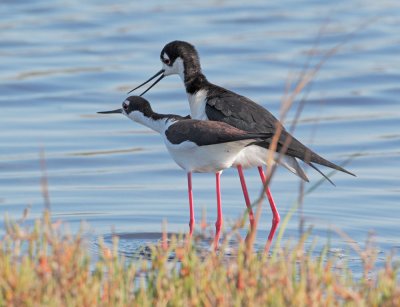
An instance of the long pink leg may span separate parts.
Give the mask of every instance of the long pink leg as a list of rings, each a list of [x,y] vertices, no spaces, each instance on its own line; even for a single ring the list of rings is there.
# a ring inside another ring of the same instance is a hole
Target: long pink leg
[[[215,224],[216,228],[216,233],[214,241],[214,246],[215,250],[217,249],[220,236],[220,233],[223,221],[222,212],[221,196],[220,189],[220,178],[221,172],[217,172],[216,175],[216,183],[217,203],[217,220]]]
[[[254,216],[247,188],[243,172],[242,166],[238,164],[237,168],[239,175],[243,193],[247,209],[248,209],[249,219],[251,227],[252,230],[254,226]]]
[[[191,237],[193,233],[194,225],[195,221],[194,214],[193,200],[192,183],[192,173],[190,172],[187,173],[188,187],[189,205],[190,213],[190,217],[189,226],[190,230],[189,235]]]
[[[265,190],[273,215],[272,224],[268,238],[268,240],[265,247],[265,251],[268,252],[270,248],[275,232],[280,221],[280,216],[272,196],[272,195],[268,185]],[[266,180],[264,172],[262,167],[260,166],[259,165],[258,170],[263,184],[265,184]]]

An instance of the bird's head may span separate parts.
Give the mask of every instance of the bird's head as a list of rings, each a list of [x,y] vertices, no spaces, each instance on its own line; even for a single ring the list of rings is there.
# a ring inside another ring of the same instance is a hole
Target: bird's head
[[[140,96],[144,95],[148,91],[166,76],[176,74],[180,75],[181,79],[185,82],[185,81],[198,73],[201,73],[201,68],[198,54],[194,46],[189,43],[182,41],[172,41],[164,46],[160,54],[160,59],[162,63],[162,69],[149,79],[130,91],[129,93],[141,87],[149,82],[155,78],[159,76],[159,78],[154,81],[152,85],[145,90]]]
[[[138,118],[149,117],[152,115],[153,111],[150,104],[147,100],[142,97],[138,96],[129,96],[122,104],[122,108],[110,111],[102,111],[97,113],[102,114],[108,114],[119,113],[124,115],[134,121],[138,121]]]
[[[160,54],[160,59],[162,63],[164,72],[162,73],[166,76],[170,75],[177,74],[184,80],[186,75],[190,75],[197,72],[201,71],[198,53],[197,52],[193,45],[183,41],[174,41],[165,45]]]

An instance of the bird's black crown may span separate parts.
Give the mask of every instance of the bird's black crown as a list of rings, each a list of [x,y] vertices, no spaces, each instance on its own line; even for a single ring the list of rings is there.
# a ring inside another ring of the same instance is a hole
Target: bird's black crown
[[[123,102],[122,106],[126,113],[129,114],[134,111],[138,111],[144,114],[145,115],[149,115],[153,113],[153,111],[150,104],[147,100],[140,96],[130,96]]]

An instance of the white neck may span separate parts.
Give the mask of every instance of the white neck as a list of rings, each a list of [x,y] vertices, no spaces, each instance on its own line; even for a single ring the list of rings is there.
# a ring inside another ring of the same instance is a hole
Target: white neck
[[[200,90],[193,94],[188,94],[187,93],[189,102],[191,114],[191,118],[201,120],[208,120],[208,118],[205,112],[206,104],[207,90],[202,89],[204,90]]]
[[[159,133],[161,133],[166,130],[167,122],[168,118],[162,118],[155,120],[149,117],[144,116],[144,114],[138,111],[134,111],[127,115],[130,119],[143,125]]]
[[[177,65],[177,71],[179,75],[183,82],[185,82],[184,68],[184,64],[182,58],[178,57],[175,61],[175,63],[173,64]]]

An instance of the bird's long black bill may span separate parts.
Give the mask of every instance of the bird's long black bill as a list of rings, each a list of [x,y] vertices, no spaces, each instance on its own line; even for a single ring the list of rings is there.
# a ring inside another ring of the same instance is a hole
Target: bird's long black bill
[[[162,69],[159,71],[154,75],[146,81],[141,84],[135,88],[129,91],[128,94],[129,94],[139,88],[146,84],[161,74],[164,73],[164,69]],[[148,89],[149,90],[152,86]],[[156,82],[157,83],[159,80]]]
[[[162,74],[154,83],[143,92],[139,95],[141,96],[143,95],[147,92],[161,80],[166,76]]]
[[[108,111],[104,111],[96,112],[99,114],[111,114],[118,113],[122,113],[122,109],[117,109],[115,110]]]

